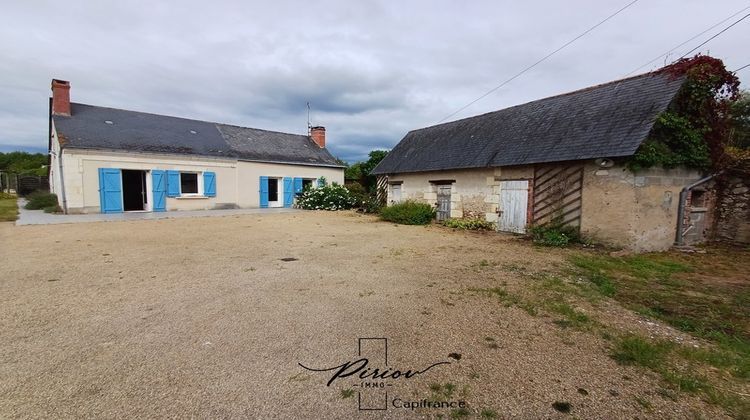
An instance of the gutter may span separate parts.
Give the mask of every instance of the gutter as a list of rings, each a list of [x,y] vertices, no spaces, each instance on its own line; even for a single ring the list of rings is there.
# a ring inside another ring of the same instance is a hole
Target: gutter
[[[63,160],[63,144],[59,140],[59,136],[54,136],[54,140],[56,140],[59,146],[59,152],[57,158],[59,175],[61,180],[60,189],[60,198],[62,202],[63,214],[68,214],[67,201],[65,190],[65,184],[62,158]],[[49,129],[49,159],[51,162],[51,154],[54,152],[52,147],[53,137],[53,129],[52,106],[52,99],[50,99]],[[49,165],[48,167],[48,174],[49,172]]]
[[[707,176],[683,188],[680,193],[677,214],[677,226],[674,246],[684,246],[684,234],[688,232],[690,228],[684,230],[684,221],[685,205],[688,193],[694,188],[711,180],[722,172],[718,172],[718,173]]]

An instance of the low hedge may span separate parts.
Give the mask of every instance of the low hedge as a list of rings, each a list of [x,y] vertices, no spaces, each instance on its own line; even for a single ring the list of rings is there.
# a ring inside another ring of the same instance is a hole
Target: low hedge
[[[466,219],[449,219],[443,222],[444,226],[457,229],[468,230],[496,230],[496,224],[487,221],[482,219],[474,218],[468,218]]]
[[[400,224],[415,225],[425,225],[430,223],[435,216],[435,211],[432,205],[408,200],[406,201],[380,209],[380,217],[384,220]]]
[[[38,210],[58,205],[58,199],[56,194],[47,193],[47,192],[36,191],[29,194],[27,197],[28,202],[26,203],[25,208],[29,210]]]

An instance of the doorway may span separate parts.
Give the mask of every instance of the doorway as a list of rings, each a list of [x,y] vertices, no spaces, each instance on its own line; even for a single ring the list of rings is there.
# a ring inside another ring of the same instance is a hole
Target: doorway
[[[281,195],[279,178],[268,178],[268,207],[282,207],[282,203],[280,200]]]
[[[446,220],[450,218],[451,206],[451,190],[452,186],[448,184],[437,185],[437,213],[436,218],[438,222]]]
[[[509,181],[500,181],[500,213],[498,229],[502,231],[518,233],[525,233],[527,222],[528,204],[529,184],[529,180],[513,180]]]
[[[122,181],[123,207],[124,211],[142,211],[147,210],[148,204],[148,192],[146,171],[138,170],[122,170]]]

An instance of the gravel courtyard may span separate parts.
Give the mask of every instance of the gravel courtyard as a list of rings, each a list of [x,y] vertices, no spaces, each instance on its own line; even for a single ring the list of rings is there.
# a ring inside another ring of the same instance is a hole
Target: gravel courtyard
[[[606,340],[594,334],[561,328],[551,316],[533,316],[522,309],[475,292],[503,285],[523,288],[525,279],[514,267],[543,270],[566,264],[561,251],[538,248],[506,235],[456,232],[440,227],[398,226],[353,213],[302,212],[210,218],[16,227],[9,223],[0,224],[0,418],[142,417],[253,418],[369,418],[479,416],[505,418],[693,418],[698,412],[711,419],[724,415],[691,395],[674,400],[659,394],[658,378],[644,369],[618,365],[608,354]],[[298,363],[317,368],[333,367],[356,358],[359,337],[387,337],[389,366],[403,370],[424,368],[436,362],[450,361],[416,377],[388,380],[388,411],[358,411],[358,378],[342,378],[327,386],[331,373],[305,370]],[[429,408],[413,410],[392,406],[394,396],[404,401],[466,400],[469,412]]]

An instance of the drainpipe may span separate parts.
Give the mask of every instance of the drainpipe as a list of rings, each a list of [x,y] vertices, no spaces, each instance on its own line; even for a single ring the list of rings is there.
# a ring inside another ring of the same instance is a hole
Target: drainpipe
[[[683,236],[686,231],[683,231],[683,227],[685,207],[685,203],[689,192],[695,187],[709,181],[721,173],[721,172],[704,177],[683,188],[680,193],[677,214],[677,226],[674,246],[680,246],[684,245],[684,241]]]

